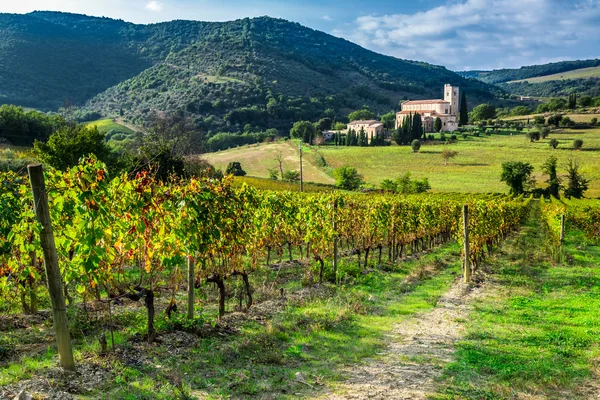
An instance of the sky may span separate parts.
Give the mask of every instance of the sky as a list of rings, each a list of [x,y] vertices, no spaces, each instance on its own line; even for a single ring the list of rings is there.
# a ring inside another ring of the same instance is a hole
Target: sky
[[[329,0],[73,0],[0,0],[0,12],[24,13],[36,10],[62,11],[117,18],[136,23],[148,23],[180,19],[211,21],[222,21],[267,15],[287,19],[347,39],[371,50],[401,58],[428,62],[456,70],[517,68],[521,66],[567,60],[596,58],[600,57],[600,0],[347,0],[343,1]]]

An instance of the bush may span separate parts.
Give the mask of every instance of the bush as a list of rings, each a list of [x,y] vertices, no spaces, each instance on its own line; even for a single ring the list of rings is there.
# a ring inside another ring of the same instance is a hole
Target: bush
[[[534,142],[540,140],[540,132],[536,130],[533,130],[529,132],[528,131],[527,136],[530,140],[530,142]]]
[[[226,174],[231,174],[235,176],[245,176],[246,172],[242,169],[241,164],[240,162],[233,161],[228,164],[226,171]]]
[[[559,123],[559,126],[565,128],[571,127],[575,125],[575,122],[572,120],[567,116],[566,116],[562,118]]]
[[[534,117],[534,124],[539,125],[545,125],[545,117],[540,115]]]
[[[544,139],[548,137],[550,133],[550,128],[548,127],[542,127],[540,131],[542,139]]]
[[[574,150],[578,150],[582,148],[583,146],[583,140],[579,139],[575,139],[573,142],[573,148]]]
[[[293,182],[298,182],[300,179],[300,172],[296,170],[287,170],[289,171],[285,171],[283,175],[283,179],[284,181]]]
[[[457,136],[456,134],[452,134],[450,137],[450,138],[452,141],[456,141],[457,140]]]
[[[558,147],[559,143],[560,142],[556,139],[551,139],[549,142],[549,146],[554,149],[556,149]]]
[[[468,135],[467,133],[462,133],[462,137],[463,139],[467,139]]]
[[[336,180],[336,187],[347,190],[355,190],[359,188],[364,183],[363,178],[354,167],[348,166],[344,166],[334,170],[333,173]]]
[[[418,152],[419,151],[421,147],[421,143],[418,139],[414,139],[411,144],[411,147],[414,153]]]
[[[598,122],[598,118],[595,117],[591,119],[591,124],[595,126]]]

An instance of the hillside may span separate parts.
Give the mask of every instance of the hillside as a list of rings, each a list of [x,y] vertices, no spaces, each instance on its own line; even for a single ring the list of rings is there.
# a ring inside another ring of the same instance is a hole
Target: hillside
[[[548,139],[532,143],[527,138],[525,132],[511,134],[506,131],[490,136],[461,138],[453,145],[424,145],[419,153],[413,153],[409,146],[361,147],[312,146],[312,151],[306,150],[304,160],[305,169],[311,171],[307,181],[324,182],[314,171],[318,170],[331,173],[331,169],[347,165],[355,167],[364,178],[366,183],[378,186],[385,179],[395,179],[408,172],[416,179],[428,178],[433,192],[471,192],[476,193],[503,192],[507,190],[506,184],[500,181],[503,161],[525,161],[535,166],[534,176],[541,187],[546,177],[542,175],[541,166],[549,156],[556,156],[562,169],[569,158],[576,158],[581,165],[582,171],[591,181],[587,197],[600,197],[600,172],[597,167],[600,162],[600,129],[588,130],[566,130],[553,132]],[[231,161],[240,161],[250,176],[268,178],[268,168],[276,168],[275,152],[287,144],[281,143],[237,148],[207,155],[207,159],[213,164],[221,168]],[[457,151],[458,155],[445,166],[440,153],[447,148]],[[574,139],[583,139],[585,148],[581,151],[571,150]],[[285,157],[292,163],[283,167],[297,169],[298,154],[291,154],[293,158]],[[594,115],[572,115],[574,120],[589,121]],[[554,150],[548,146],[549,139],[558,139],[558,148]]]
[[[490,71],[466,71],[458,72],[460,76],[477,79],[488,84],[492,84],[512,94],[540,97],[556,97],[567,96],[574,92],[583,95],[596,96],[600,95],[600,59],[568,61],[539,65],[525,66],[518,69],[502,69]]]
[[[0,74],[3,84],[0,90],[0,102],[13,103],[53,110],[65,104],[82,106],[86,112],[97,112],[106,117],[121,117],[135,123],[144,122],[153,111],[186,110],[205,132],[240,131],[248,124],[255,129],[275,128],[286,131],[293,121],[328,116],[335,118],[364,105],[381,112],[394,109],[400,99],[411,98],[440,97],[443,83],[459,85],[468,92],[471,105],[493,98],[489,86],[479,81],[466,79],[442,67],[380,55],[345,40],[283,20],[266,17],[218,23],[190,21],[176,21],[147,25],[137,25],[118,20],[52,12],[36,12],[26,15],[0,14]]]

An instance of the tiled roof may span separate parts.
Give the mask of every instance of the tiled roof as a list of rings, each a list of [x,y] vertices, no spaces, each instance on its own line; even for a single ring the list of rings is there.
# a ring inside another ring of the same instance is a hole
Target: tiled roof
[[[380,122],[376,120],[357,120],[349,123],[348,125],[372,125]]]
[[[434,99],[436,100],[417,100],[407,101],[401,104],[404,105],[408,105],[427,104],[450,104],[450,103],[444,100],[438,99]]]
[[[427,113],[436,114],[436,111],[434,110],[403,110],[398,113],[404,115],[419,113],[422,114]]]

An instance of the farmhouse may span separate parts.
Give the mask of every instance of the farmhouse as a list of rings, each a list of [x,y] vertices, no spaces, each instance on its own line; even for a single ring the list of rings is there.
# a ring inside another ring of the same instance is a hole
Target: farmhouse
[[[434,132],[434,122],[436,118],[440,118],[442,122],[442,131],[453,131],[458,129],[459,97],[459,87],[454,87],[447,83],[444,87],[444,99],[426,100],[413,100],[402,103],[402,110],[396,114],[396,128],[400,128],[406,115],[413,115],[418,112],[421,116],[425,132]]]
[[[372,139],[378,135],[378,134],[383,135],[384,127],[383,123],[376,120],[358,120],[350,122],[347,126],[347,131],[353,130],[357,133],[363,129],[367,137],[368,142],[370,143]]]

